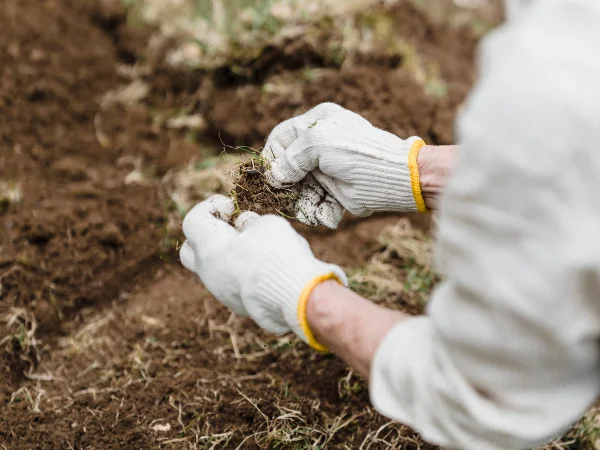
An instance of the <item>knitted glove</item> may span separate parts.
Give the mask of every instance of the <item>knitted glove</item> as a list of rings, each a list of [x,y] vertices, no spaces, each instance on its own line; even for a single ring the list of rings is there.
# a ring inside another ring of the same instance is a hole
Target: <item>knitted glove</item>
[[[314,339],[306,320],[306,304],[314,288],[324,280],[334,279],[347,286],[347,279],[344,273],[338,266],[321,262],[314,257],[306,240],[297,233],[285,219],[275,216],[259,216],[252,212],[245,212],[236,220],[235,228],[228,224],[234,209],[233,201],[227,197],[217,195],[195,206],[184,219],[183,230],[187,239],[180,251],[181,261],[187,269],[197,274],[210,292],[224,305],[239,315],[252,318],[263,329],[279,335],[292,331],[314,348],[322,351],[326,350]]]
[[[322,225],[335,229],[342,217],[344,208],[356,215],[367,215],[375,211],[427,211],[421,192],[417,163],[418,152],[425,142],[416,136],[405,140],[373,126],[364,118],[335,104],[325,102],[302,115],[281,123],[271,133],[262,154],[271,164],[266,174],[268,182],[275,187],[290,187],[300,182],[301,195],[296,207],[297,219],[308,225]]]

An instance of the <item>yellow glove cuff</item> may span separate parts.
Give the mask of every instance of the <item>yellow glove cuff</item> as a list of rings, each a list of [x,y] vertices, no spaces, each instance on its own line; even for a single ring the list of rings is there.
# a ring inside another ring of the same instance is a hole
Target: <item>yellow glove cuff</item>
[[[304,288],[301,293],[298,305],[297,314],[298,322],[307,339],[309,345],[314,349],[320,352],[328,352],[328,349],[317,341],[308,324],[307,317],[307,309],[308,301],[314,289],[323,282],[330,280],[334,280],[341,284],[343,284],[336,274],[332,273],[319,276],[310,281]]]
[[[424,141],[419,139],[414,142],[409,152],[408,160],[408,164],[410,172],[411,184],[413,194],[418,211],[422,213],[426,213],[430,212],[426,205],[421,191],[419,171],[417,161],[418,155],[421,148],[425,145]]]

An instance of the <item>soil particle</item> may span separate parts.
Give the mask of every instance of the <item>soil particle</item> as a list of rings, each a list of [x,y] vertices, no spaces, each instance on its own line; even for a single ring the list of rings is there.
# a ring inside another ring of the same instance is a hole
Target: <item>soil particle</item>
[[[52,167],[57,177],[66,179],[72,181],[83,181],[88,178],[86,162],[74,157],[67,157],[53,163]]]
[[[117,247],[123,244],[123,237],[119,228],[115,223],[105,223],[97,235],[98,239],[101,244],[108,246]]]

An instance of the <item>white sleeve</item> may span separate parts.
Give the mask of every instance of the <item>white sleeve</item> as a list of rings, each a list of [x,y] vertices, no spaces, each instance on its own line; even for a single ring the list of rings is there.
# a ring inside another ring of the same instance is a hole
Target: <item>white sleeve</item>
[[[595,0],[548,0],[532,5],[527,14],[488,37],[480,51],[480,81],[469,100],[458,124],[460,159],[442,200],[437,260],[446,277],[433,294],[427,316],[411,319],[393,328],[381,343],[371,367],[370,392],[372,403],[381,414],[415,428],[427,439],[449,449],[501,450],[530,448],[559,435],[583,414],[600,395],[600,58],[600,3]]]

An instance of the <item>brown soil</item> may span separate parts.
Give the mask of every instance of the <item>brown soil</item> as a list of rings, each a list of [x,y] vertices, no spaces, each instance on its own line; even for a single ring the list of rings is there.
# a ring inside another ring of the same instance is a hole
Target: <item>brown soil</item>
[[[358,448],[388,422],[370,409],[366,385],[332,355],[317,355],[298,342],[278,339],[260,332],[250,321],[237,319],[213,300],[193,275],[181,270],[166,235],[168,202],[156,182],[125,182],[137,164],[159,176],[190,161],[200,150],[179,130],[167,130],[156,125],[155,112],[186,105],[203,80],[197,74],[173,72],[159,67],[147,78],[152,92],[139,104],[102,109],[100,103],[106,93],[130,82],[116,71],[119,64],[134,62],[146,38],[143,31],[127,28],[120,0],[4,0],[0,13],[0,181],[20,184],[23,201],[1,207],[0,260],[0,447],[14,449],[103,449],[178,448],[255,448],[276,445],[276,433],[305,429],[318,430],[298,444],[307,447],[319,436],[330,434],[327,448]],[[339,102],[399,135],[419,134],[434,143],[452,140],[452,120],[471,79],[472,38],[437,29],[406,5],[394,11],[400,19],[411,16],[400,32],[411,36],[427,56],[438,59],[451,90],[443,99],[428,97],[408,73],[385,59],[364,62],[360,68],[330,71],[286,95],[265,94],[258,85],[209,88],[200,95],[200,107],[211,124],[209,139],[220,133],[232,143],[261,144],[276,123],[325,100]],[[347,220],[338,232],[297,227],[308,239],[317,257],[351,268],[364,264],[377,244],[376,235],[397,216]],[[428,448],[408,429],[390,424],[376,437],[403,440],[405,448]],[[269,77],[297,68],[283,64],[269,70]],[[370,448],[384,448],[375,442]]]
[[[199,106],[214,129],[231,141],[259,147],[264,144],[264,138],[281,121],[298,114],[322,102],[332,101],[361,114],[374,124],[400,136],[419,135],[430,144],[453,144],[453,124],[456,111],[471,87],[474,77],[472,60],[477,39],[467,30],[454,30],[437,26],[408,2],[398,2],[386,11],[394,21],[394,35],[403,37],[420,55],[423,66],[439,67],[439,76],[446,82],[447,94],[439,98],[428,94],[411,71],[387,58],[378,58],[375,54],[367,61],[339,69],[324,67],[312,72],[304,67],[303,74],[292,77],[295,83],[280,89],[264,89],[262,85],[228,86],[217,75],[214,88],[204,94],[204,102]],[[276,84],[286,77],[269,69],[266,81]],[[264,63],[260,57],[256,63],[264,73]],[[294,50],[300,45],[293,41],[287,45]],[[289,69],[295,69],[296,65],[292,64]]]
[[[294,190],[274,188],[267,183],[264,174],[266,168],[264,163],[259,159],[255,158],[239,167],[239,176],[235,183],[235,187],[231,195],[235,199],[238,212],[249,211],[253,211],[260,215],[273,214],[291,218],[295,217],[294,207],[295,203],[298,198],[298,193]],[[235,222],[235,215],[231,220]]]

